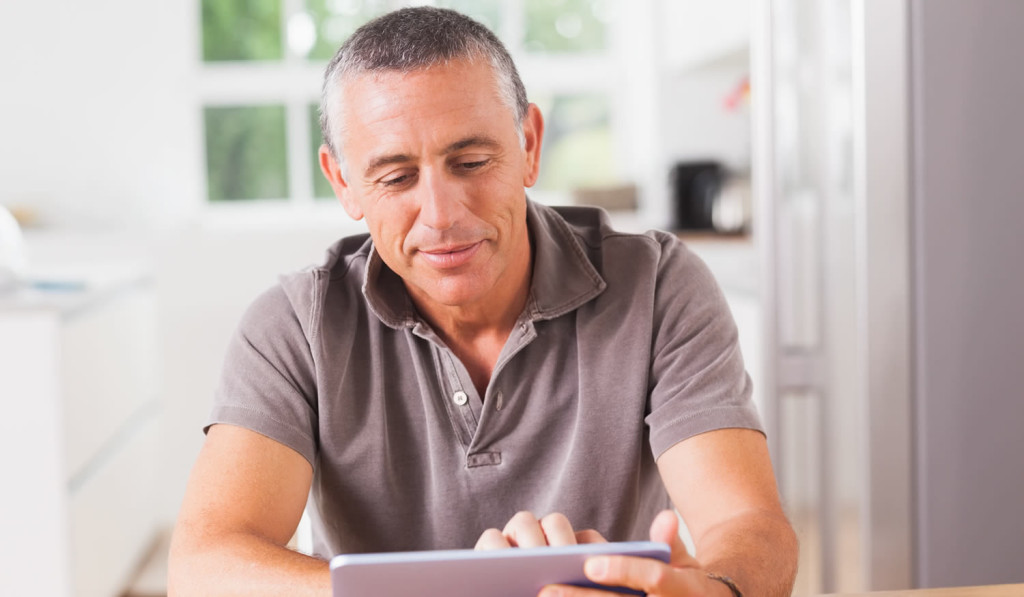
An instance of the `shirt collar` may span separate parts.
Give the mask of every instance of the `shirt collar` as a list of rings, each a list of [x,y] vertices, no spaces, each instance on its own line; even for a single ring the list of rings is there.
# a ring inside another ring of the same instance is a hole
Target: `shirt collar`
[[[533,268],[530,294],[524,314],[530,320],[552,319],[574,310],[602,293],[606,287],[606,283],[588,258],[585,249],[566,221],[553,209],[527,200],[527,225],[531,235],[533,253]],[[361,289],[371,310],[386,325],[395,329],[410,328],[421,322],[400,277],[386,266],[374,246],[371,247]]]
[[[533,238],[534,259],[530,299],[527,306],[532,319],[552,319],[575,309],[601,294],[606,287],[606,283],[591,262],[583,245],[564,218],[555,209],[528,201],[527,222]]]

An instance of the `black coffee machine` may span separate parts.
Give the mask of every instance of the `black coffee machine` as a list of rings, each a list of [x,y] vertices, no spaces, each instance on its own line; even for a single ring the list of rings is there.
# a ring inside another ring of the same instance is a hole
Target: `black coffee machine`
[[[712,161],[679,162],[671,169],[671,181],[673,208],[673,228],[677,230],[714,230],[712,216],[715,203],[721,191],[725,174],[724,169],[720,163]]]

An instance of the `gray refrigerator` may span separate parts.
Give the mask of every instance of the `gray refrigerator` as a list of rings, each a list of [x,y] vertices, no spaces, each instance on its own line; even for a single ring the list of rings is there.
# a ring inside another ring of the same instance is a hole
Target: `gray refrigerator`
[[[801,541],[801,569],[795,594],[1024,582],[1024,183],[1024,2],[1017,0],[753,0],[751,53],[754,142],[755,233],[760,259],[763,330],[762,403],[781,491]]]

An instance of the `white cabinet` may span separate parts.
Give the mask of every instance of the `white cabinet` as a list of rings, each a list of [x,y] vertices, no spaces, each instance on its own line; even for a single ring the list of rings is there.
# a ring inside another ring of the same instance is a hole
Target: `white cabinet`
[[[152,503],[159,472],[155,469],[159,432],[159,410],[157,397],[155,298],[146,275],[130,269],[85,269],[76,279],[86,283],[78,290],[25,291],[0,295],[0,459],[4,478],[0,499],[0,595],[34,595],[90,597],[119,596],[154,537],[156,522]]]

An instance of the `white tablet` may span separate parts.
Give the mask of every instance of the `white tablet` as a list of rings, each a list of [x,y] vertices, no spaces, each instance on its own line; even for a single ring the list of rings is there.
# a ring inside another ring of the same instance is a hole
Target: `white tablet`
[[[480,551],[470,550],[450,550],[338,555],[330,561],[333,597],[406,597],[410,596],[477,597],[534,597],[546,584],[565,584],[612,589],[591,583],[582,570],[586,559],[594,555],[625,555],[654,558],[665,562],[669,561],[670,550],[667,544],[654,542],[611,542],[558,547],[516,548]],[[643,594],[618,588],[620,593]]]

